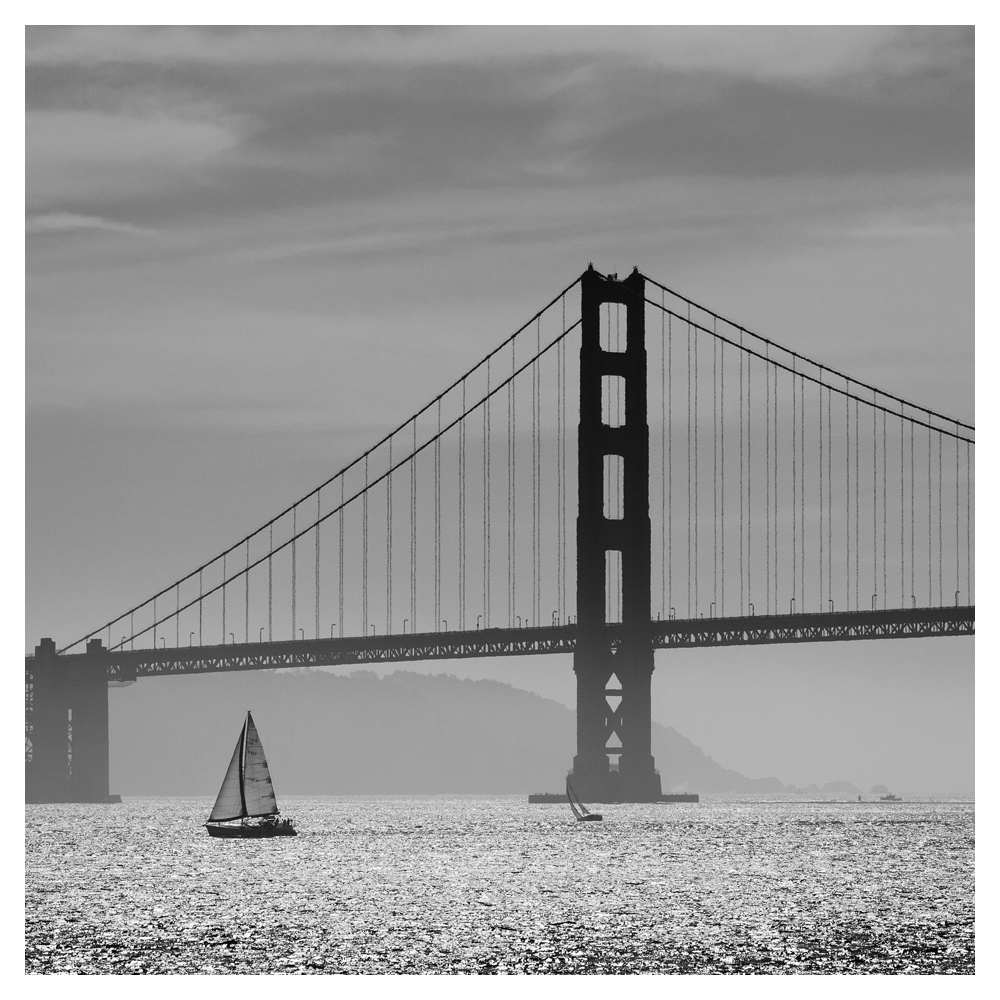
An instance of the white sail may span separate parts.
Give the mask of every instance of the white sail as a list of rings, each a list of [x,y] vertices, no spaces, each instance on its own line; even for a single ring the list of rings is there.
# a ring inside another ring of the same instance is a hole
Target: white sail
[[[567,776],[566,787],[567,798],[574,815],[578,820],[583,818],[588,812],[573,792]]]
[[[214,806],[209,818],[209,822],[239,819],[247,815],[244,805],[241,790],[241,763],[243,747],[244,730],[241,731],[236,747]]]
[[[268,767],[261,742],[252,718],[248,712],[246,726],[245,760],[244,767],[244,798],[247,817],[272,815],[278,812],[275,796]]]

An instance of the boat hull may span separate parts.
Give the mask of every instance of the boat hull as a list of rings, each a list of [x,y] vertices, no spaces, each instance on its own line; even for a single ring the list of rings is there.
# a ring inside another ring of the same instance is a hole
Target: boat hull
[[[205,824],[209,834],[213,837],[231,839],[254,839],[278,837],[296,836],[297,832],[294,828],[277,826],[271,827],[254,825],[248,826],[234,826],[212,825]]]

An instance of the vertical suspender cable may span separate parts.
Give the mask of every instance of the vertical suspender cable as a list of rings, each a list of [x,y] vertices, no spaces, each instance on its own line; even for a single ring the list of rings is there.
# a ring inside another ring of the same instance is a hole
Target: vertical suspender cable
[[[713,458],[713,608],[713,613],[718,613],[718,575],[719,549],[718,526],[719,513],[718,506],[718,337],[713,335],[712,342],[712,374]],[[713,327],[715,322],[713,317]]]
[[[725,547],[726,537],[725,526],[726,504],[725,481],[725,428],[726,424],[725,411],[725,350],[726,342],[724,338],[720,345],[720,478],[721,514],[720,518],[721,540],[719,557],[722,579],[722,585],[720,597],[720,606],[717,610],[721,617],[725,615],[726,577],[725,572]],[[717,330],[717,318],[713,316],[713,330]]]
[[[226,556],[224,552],[222,559],[223,566],[222,571],[222,643],[225,644],[226,638],[226,585],[227,581],[226,564]],[[154,601],[154,647],[156,638],[155,623],[155,598]]]
[[[928,607],[933,606],[933,556],[932,505],[932,430],[928,426],[928,504],[927,508],[928,518]]]
[[[273,558],[273,522],[269,527],[268,575],[268,628],[269,642],[273,641],[273,568],[272,564]]]
[[[246,567],[244,572],[245,588],[245,642],[249,643],[249,579],[250,557],[250,543],[248,538],[246,542]],[[179,645],[179,635],[177,644]]]
[[[487,360],[486,391],[486,399],[483,406],[483,467],[482,486],[483,520],[483,608],[484,624],[488,626],[488,607],[487,592],[489,573],[488,565],[489,553],[487,512],[489,499],[488,478],[489,443],[488,422],[490,403],[489,390],[490,386],[489,369],[489,360]]]
[[[296,540],[297,530],[297,507],[293,507],[292,511],[293,519],[291,553],[291,561],[292,565],[291,578],[291,605],[292,639],[296,639],[296,593],[297,587],[296,564],[296,548],[297,544]]]
[[[792,514],[792,554],[793,558],[792,591],[793,607],[796,594],[796,588],[798,581],[797,505],[798,501],[797,482],[798,431],[797,408],[797,396],[795,380],[796,359],[793,355],[792,364],[792,442],[792,491],[793,495]]]
[[[739,614],[743,616],[745,607],[744,578],[744,412],[744,367],[743,332],[741,328],[740,333],[739,369],[739,445],[740,459],[739,468],[740,472],[739,489],[739,529],[740,535],[739,554],[740,604]]]
[[[855,610],[861,610],[860,587],[860,474],[860,446],[859,401],[855,396]]]
[[[687,562],[688,618],[692,618],[692,534],[693,522],[692,499],[692,456],[691,452],[692,436],[692,385],[691,340],[692,334],[689,315],[687,325],[687,478],[687,506],[688,510],[687,525]]]
[[[562,452],[562,396],[563,388],[562,384],[563,372],[562,361],[563,339],[556,345],[556,421],[557,425],[556,448],[556,587],[556,612],[558,624],[563,624],[562,564],[563,560],[562,537],[562,503],[563,489],[561,456]],[[565,332],[565,296],[562,300],[562,325],[561,330]]]
[[[369,459],[366,453],[364,467],[365,489],[362,495],[362,517],[363,521],[362,532],[362,613],[363,625],[362,634],[367,636],[368,632],[368,493],[369,471]]]
[[[540,492],[541,477],[539,447],[540,433],[540,412],[539,403],[541,362],[538,358],[540,351],[540,318],[536,325],[536,359],[532,365],[533,380],[532,419],[533,512],[532,521],[532,590],[533,594],[532,623],[536,626],[541,625],[540,612],[540,581],[539,577],[540,555],[540,540],[539,531],[541,490]]]
[[[845,401],[846,473],[845,505],[846,511],[846,601],[845,610],[850,610],[851,606],[850,598],[851,540],[851,446],[850,431],[850,382],[845,382]]]
[[[532,624],[540,625],[536,611],[538,600],[537,573],[537,549],[536,536],[538,515],[537,506],[537,493],[538,477],[536,440],[537,442],[537,376],[539,363],[537,359],[531,367],[532,378],[531,419],[532,481],[531,536],[532,566]]]
[[[694,495],[694,601],[695,615],[698,615],[698,585],[699,581],[698,546],[698,513],[699,505],[698,482],[698,344],[697,330],[695,331],[694,342]],[[688,310],[688,320],[690,325],[690,304]]]
[[[966,498],[967,502],[966,519],[967,549],[967,605],[971,606],[975,602],[971,588],[971,443],[966,441]]]
[[[770,383],[771,379],[769,357],[769,345],[765,345],[765,496],[766,544],[765,548],[766,564],[766,599],[765,603],[766,613],[770,615],[771,585],[771,519],[770,515],[771,507],[771,447],[770,434],[771,388]]]
[[[773,373],[773,394],[774,459],[772,500],[774,507],[773,513],[774,535],[774,551],[773,555],[774,563],[774,609],[777,614],[779,607],[778,597],[779,591],[779,545],[778,512],[779,456],[778,400],[780,383],[778,370],[776,368]]]
[[[873,406],[872,414],[873,418],[873,433],[872,437],[873,447],[873,592],[874,607],[877,607],[878,579],[878,501],[877,478],[878,465],[877,461],[878,451],[877,446],[878,442],[877,435],[877,420],[878,410]]]
[[[660,520],[661,536],[661,619],[666,618],[666,535],[668,530],[666,514],[667,478],[668,474],[666,456],[666,356],[668,347],[665,334],[666,314],[661,308],[661,467],[661,516]],[[661,306],[665,295],[661,289]]]
[[[751,560],[753,534],[752,529],[752,506],[751,502],[752,486],[752,401],[751,384],[752,356],[748,355],[746,361],[747,408],[746,435],[747,459],[746,465],[747,471],[746,497],[747,509],[747,613],[752,602],[752,558]]]
[[[541,443],[542,439],[541,418],[541,396],[542,364],[541,360],[536,360],[534,366],[536,373],[535,409],[536,437],[535,445],[536,451],[535,463],[537,471],[535,534],[536,560],[535,571],[537,579],[536,586],[536,606],[534,612],[534,621],[537,627],[542,624],[541,615],[542,582],[541,577],[542,558],[541,531],[542,486]],[[540,356],[540,318],[536,330],[536,357]]]
[[[915,606],[915,566],[916,562],[915,555],[915,454],[914,437],[915,425],[910,421],[910,461],[911,481],[910,485],[911,509],[911,551],[910,555],[911,573],[911,601]]]
[[[960,463],[959,450],[960,446],[958,438],[956,436],[956,489],[955,493],[956,499],[956,548],[955,552],[956,574],[956,605],[958,602],[960,587],[960,497],[959,492]],[[956,422],[956,434],[959,433],[959,427]]]
[[[339,534],[338,543],[338,634],[342,638],[345,630],[344,617],[344,559],[345,555],[344,546],[344,513],[345,483],[344,476],[341,474],[341,502],[338,514],[338,530]]]
[[[887,576],[887,448],[886,413],[884,408],[882,412],[883,434],[883,494],[882,505],[883,519],[882,534],[883,556],[883,608],[888,608]]]
[[[386,477],[386,618],[385,635],[392,635],[392,494],[392,471],[393,467],[392,448],[393,439],[391,435],[388,442],[388,473]]]
[[[491,622],[491,498],[492,494],[491,485],[491,411],[490,384],[490,362],[488,358],[486,375],[487,387],[487,400],[485,407],[485,483],[484,498],[486,517],[484,575],[485,603],[484,601],[485,626],[489,627]]]
[[[441,573],[442,563],[441,540],[441,411],[442,401],[439,396],[437,403],[437,433],[434,452],[435,472],[434,484],[435,494],[435,616],[434,631],[440,630],[442,622],[441,591]]]
[[[672,541],[673,535],[672,524],[672,373],[672,316],[668,316],[667,327],[667,434],[668,441],[667,450],[667,515],[665,525],[665,530],[668,534],[668,542],[667,555],[668,571],[667,596],[664,608],[664,618],[668,614],[668,610],[672,605]]]
[[[315,606],[315,638],[320,639],[320,586],[321,582],[320,575],[320,527],[321,505],[321,491],[317,489],[317,517],[315,547],[315,584],[314,588]]]
[[[562,384],[562,397],[560,407],[560,413],[562,424],[562,440],[559,460],[563,486],[559,512],[559,523],[562,542],[562,556],[560,574],[562,593],[562,607],[560,613],[560,621],[568,620],[568,598],[566,581],[567,561],[567,498],[568,484],[566,472],[566,446],[568,429],[566,419],[566,404],[568,388],[566,373],[566,358],[567,344],[565,338],[560,343],[560,365]],[[565,297],[563,303],[564,318],[563,328],[565,331]]]
[[[828,534],[827,545],[828,599],[832,602],[833,598],[832,571],[833,558],[832,531],[833,518],[832,513],[833,501],[832,456],[832,390],[827,390],[827,475],[828,505],[827,528]]]
[[[538,446],[538,376],[540,362],[536,360],[531,367],[531,625],[540,625],[538,610]],[[539,357],[536,351],[535,358]]]
[[[847,510],[847,603],[844,610],[851,611],[851,399],[850,395],[844,395],[844,415],[847,425],[845,429],[847,441],[846,451],[847,455],[847,476],[846,501],[845,506]],[[849,393],[851,386],[850,382],[846,382],[844,387]]]
[[[467,536],[466,513],[466,444],[467,420],[466,379],[462,379],[462,421],[459,427],[459,617],[460,629],[464,631],[466,627],[466,554]]]
[[[805,401],[804,397],[805,379],[801,378],[799,387],[800,397],[799,413],[801,422],[799,439],[800,447],[800,500],[801,524],[799,536],[800,537],[801,555],[800,563],[801,567],[801,584],[800,588],[801,610],[805,610],[805,575],[806,571],[805,518],[805,486],[806,474],[805,451]]]
[[[938,454],[939,458],[938,479],[939,490],[938,494],[938,557],[939,606],[943,606],[943,532],[942,509],[943,483],[943,436],[938,434]]]
[[[823,422],[823,400],[822,369],[820,369],[819,376],[820,382],[818,394],[819,400],[818,426],[819,430],[819,611],[824,611],[823,595],[824,544],[824,502],[825,498],[824,491],[823,461],[824,453]]]
[[[899,607],[906,608],[906,455],[905,451],[906,441],[906,422],[903,412],[903,404],[899,403]]]
[[[514,514],[513,485],[513,462],[512,453],[514,445],[513,424],[513,379],[508,383],[507,392],[508,411],[507,432],[507,586],[508,627],[512,627],[514,622],[513,573],[514,556],[513,549],[513,520]],[[512,358],[516,343],[516,339],[512,343]],[[514,367],[512,363],[512,374]]]
[[[508,459],[509,463],[508,496],[508,589],[509,624],[512,626],[514,622],[516,599],[516,431],[516,395],[513,377],[508,388]],[[515,369],[514,354],[516,348],[516,338],[512,343],[512,377]]]
[[[416,561],[417,557],[417,467],[416,444],[417,431],[416,424],[416,416],[412,423],[412,447],[410,464],[410,627],[411,633],[415,633],[417,625],[416,621],[417,613],[416,603],[417,577]]]
[[[510,536],[509,543],[511,555],[510,560],[510,573],[511,585],[510,602],[511,626],[513,626],[517,598],[516,585],[516,515],[517,503],[516,480],[516,443],[517,439],[516,424],[516,387],[514,375],[516,370],[515,354],[516,350],[516,338],[512,342],[512,377],[510,382],[511,400],[511,416],[510,439],[511,470],[510,487],[511,492],[510,511]]]

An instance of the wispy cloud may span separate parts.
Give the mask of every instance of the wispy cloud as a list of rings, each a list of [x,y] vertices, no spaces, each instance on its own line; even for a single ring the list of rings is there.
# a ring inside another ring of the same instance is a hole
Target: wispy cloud
[[[104,201],[118,201],[165,188],[182,189],[198,177],[198,171],[236,144],[236,138],[227,123],[197,120],[164,113],[141,115],[115,114],[92,108],[67,107],[30,111],[26,123],[26,185],[28,206],[37,212],[75,209],[82,214],[104,214],[87,212],[86,206]]]
[[[673,181],[680,176],[787,177],[972,169],[972,35],[963,29],[815,28],[653,28],[370,29],[46,28],[28,31],[27,114],[28,199],[31,210],[105,217],[125,209],[132,220],[163,230],[204,219],[270,217],[285,211],[463,191],[511,193],[646,179]]]
[[[33,215],[26,218],[26,234],[30,236],[58,233],[68,233],[87,230],[96,230],[140,237],[156,237],[161,235],[155,230],[110,219],[65,212],[52,212],[43,214]]]
[[[711,71],[760,79],[828,80],[872,72],[879,75],[909,73],[919,69],[948,67],[969,59],[970,28],[901,29],[888,27],[763,26],[755,27],[578,26],[466,27],[382,27],[274,27],[220,28],[198,27],[122,28],[108,27],[36,28],[27,31],[26,55],[28,67],[69,65],[94,68],[108,65],[267,66],[298,66],[312,71],[318,66],[405,68],[422,66],[503,64],[571,58],[587,60],[624,60],[630,65],[660,66],[675,71]]]

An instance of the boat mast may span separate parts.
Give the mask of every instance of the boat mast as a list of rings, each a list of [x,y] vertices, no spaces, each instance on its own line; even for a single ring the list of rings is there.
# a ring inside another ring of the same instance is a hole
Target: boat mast
[[[245,793],[244,782],[246,743],[247,726],[250,715],[249,709],[248,711],[240,737],[241,745],[241,749],[239,761],[239,783],[242,811],[241,824],[245,824],[245,820],[248,814]]]
[[[582,803],[580,803],[580,808],[578,808],[578,798],[576,798],[567,778],[566,784],[567,798],[574,816],[578,819],[581,819],[585,812],[581,811],[582,807]]]

